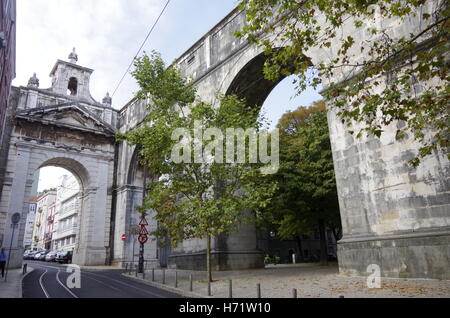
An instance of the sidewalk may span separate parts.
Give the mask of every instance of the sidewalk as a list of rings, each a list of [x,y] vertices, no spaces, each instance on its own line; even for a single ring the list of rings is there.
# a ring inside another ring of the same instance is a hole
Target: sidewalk
[[[236,271],[213,272],[214,283],[211,284],[212,297],[219,298],[227,298],[229,294],[229,280],[232,279],[232,298],[255,298],[257,294],[257,284],[261,284],[261,298],[291,298],[293,289],[297,289],[297,297],[302,298],[310,297],[337,298],[343,296],[347,298],[390,298],[413,297],[450,297],[450,280],[401,279],[381,278],[381,289],[369,289],[366,283],[367,277],[347,277],[339,274],[337,266],[333,265],[326,267],[308,263],[309,264],[270,265],[263,269]],[[165,284],[163,285],[163,272],[160,268],[154,270],[155,282],[152,282],[152,271],[146,271],[145,278],[146,283],[172,291],[187,297],[207,297],[207,284],[205,272],[195,271],[177,270],[178,289],[175,289],[175,270],[165,269]],[[193,293],[189,293],[189,275],[193,275]],[[129,277],[136,279],[134,271]],[[137,279],[142,280],[142,274],[139,274]]]
[[[22,279],[29,273],[33,271],[34,268],[28,267],[27,274],[23,275],[21,268],[17,269],[9,269],[7,276],[7,280],[5,283],[5,279],[0,277],[0,298],[22,298]]]

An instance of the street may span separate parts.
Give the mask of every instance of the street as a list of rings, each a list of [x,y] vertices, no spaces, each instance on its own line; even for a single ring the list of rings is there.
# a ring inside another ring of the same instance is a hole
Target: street
[[[169,292],[144,284],[132,280],[121,275],[122,270],[80,270],[80,288],[68,288],[67,283],[68,278],[74,272],[67,272],[67,266],[56,263],[46,263],[34,261],[27,261],[27,265],[35,269],[23,279],[23,298],[177,298],[178,296]]]

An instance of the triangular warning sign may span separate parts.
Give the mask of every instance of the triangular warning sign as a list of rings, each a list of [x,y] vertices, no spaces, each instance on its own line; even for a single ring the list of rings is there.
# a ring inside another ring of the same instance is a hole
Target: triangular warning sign
[[[148,233],[147,229],[145,227],[141,227],[141,230],[139,232],[140,235],[147,235]]]
[[[141,225],[147,226],[148,224],[147,220],[144,218],[142,218],[139,224],[139,225],[143,226]]]

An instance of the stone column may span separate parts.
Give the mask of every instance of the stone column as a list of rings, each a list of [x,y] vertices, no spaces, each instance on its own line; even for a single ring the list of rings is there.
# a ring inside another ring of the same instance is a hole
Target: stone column
[[[419,146],[411,139],[400,142],[395,139],[396,125],[385,127],[385,131],[381,138],[355,139],[350,134],[330,110],[329,115],[330,138],[333,150],[333,155],[343,231],[343,237],[338,243],[338,260],[341,273],[356,275],[368,275],[367,268],[372,264],[379,266],[382,276],[390,277],[450,279],[450,273],[450,185],[449,181],[450,171],[449,161],[444,154],[436,152],[423,159],[419,167],[415,168],[408,165],[408,160],[413,158],[417,153]]]
[[[105,220],[111,212],[108,209],[108,196],[107,192],[108,184],[108,163],[98,163],[95,169],[98,177],[91,181],[91,187],[84,189],[81,198],[80,228],[81,227],[79,240],[74,255],[73,262],[80,265],[105,265],[106,257],[106,244],[109,239],[109,230],[106,226]]]
[[[10,268],[15,268],[20,267],[22,263],[23,245],[23,239],[28,209],[27,204],[28,200],[27,196],[30,192],[32,182],[27,182],[30,157],[30,148],[27,147],[17,146],[16,151],[15,166],[11,169],[15,171],[9,193],[9,203],[8,212],[6,216],[2,247],[8,250],[11,243],[11,237],[13,233],[11,218],[14,213],[21,213],[21,218],[19,224],[15,227],[12,243],[12,247],[9,264]],[[5,193],[3,199],[5,199]]]

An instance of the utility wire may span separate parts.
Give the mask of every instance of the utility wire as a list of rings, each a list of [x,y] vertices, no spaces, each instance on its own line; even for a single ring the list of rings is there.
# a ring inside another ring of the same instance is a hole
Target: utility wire
[[[171,0],[168,0],[163,8],[155,22],[148,33],[144,41],[140,47],[138,51],[132,60],[130,64],[125,72],[122,77],[114,91],[111,97],[113,97],[118,89],[122,83],[125,77],[128,73],[131,68],[132,67],[135,60],[138,56],[148,39],[158,22],[163,14],[165,10],[169,4]]]

